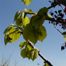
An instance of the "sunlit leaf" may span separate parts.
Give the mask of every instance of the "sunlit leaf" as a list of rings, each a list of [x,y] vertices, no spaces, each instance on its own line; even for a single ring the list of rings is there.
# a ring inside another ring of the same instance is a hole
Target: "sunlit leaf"
[[[21,0],[25,3],[24,4],[28,6],[32,1],[33,0]]]
[[[22,48],[26,45],[26,42],[20,42],[19,47]]]
[[[22,23],[23,21],[23,26],[25,26],[30,23],[30,19],[26,16],[27,17],[23,18]]]
[[[38,56],[38,50],[31,47],[33,46],[29,45],[30,44],[26,42],[22,42],[24,43],[21,43],[21,47],[25,47],[21,49],[21,55],[23,58],[27,58],[33,60],[35,60]]]
[[[7,27],[4,32],[4,38],[5,44],[9,42],[14,42],[19,39],[20,35],[20,30],[19,29],[15,29],[17,28],[13,26],[15,25],[11,25]]]
[[[33,49],[27,42],[26,48],[30,51]]]
[[[37,49],[33,49],[31,53],[31,59],[34,61],[38,56],[38,50]]]
[[[17,11],[14,17],[15,22],[17,26],[26,26],[29,22],[30,24],[30,20],[26,15],[25,17],[25,12],[21,11],[23,12],[18,11],[18,13]]]
[[[21,55],[23,58],[27,58],[30,59],[31,57],[31,51],[33,48],[26,42],[25,42],[21,45],[23,46],[23,44],[25,45],[23,49],[21,51]]]

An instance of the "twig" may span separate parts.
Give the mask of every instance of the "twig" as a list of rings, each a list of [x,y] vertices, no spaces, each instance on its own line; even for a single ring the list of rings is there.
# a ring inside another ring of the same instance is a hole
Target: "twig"
[[[49,61],[45,59],[45,58],[40,54],[40,51],[38,50],[38,54],[40,58],[45,62],[49,63],[50,65],[53,66]],[[34,45],[30,40],[26,40],[26,42],[33,48],[35,48]],[[21,32],[23,34],[23,31]],[[22,29],[23,30],[23,29]]]

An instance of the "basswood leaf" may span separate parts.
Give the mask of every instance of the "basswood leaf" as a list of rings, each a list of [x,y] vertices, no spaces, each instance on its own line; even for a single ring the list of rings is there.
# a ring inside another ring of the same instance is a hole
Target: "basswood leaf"
[[[48,8],[44,7],[40,9],[37,14],[40,18],[44,20],[48,20],[50,17],[48,15]]]
[[[49,18],[47,14],[48,10],[48,8],[44,7],[45,8],[41,8],[38,12],[37,15],[32,16],[30,21],[31,25],[36,26],[40,26],[45,22],[43,21],[49,19]]]
[[[31,50],[25,46],[25,48],[21,50],[21,55],[23,58],[27,58],[33,60],[34,61],[38,56],[38,50],[33,48]],[[28,45],[27,44],[27,46],[28,46]]]
[[[15,25],[13,24],[9,26],[4,30],[4,34],[9,34],[9,33],[14,31],[15,29]],[[8,31],[9,31],[9,32],[8,33]]]
[[[31,59],[34,61],[38,56],[38,50],[37,49],[33,49],[31,53]]]
[[[26,55],[26,49],[22,49],[20,55],[24,58],[26,58],[27,53]]]
[[[37,41],[37,39],[35,33],[35,28],[30,24],[29,24],[24,28],[23,35],[26,40],[29,40],[35,44]]]
[[[6,44],[12,40],[8,35],[5,35],[4,38],[5,45],[8,45]]]
[[[47,34],[46,30],[44,26],[40,26],[36,31],[37,31],[37,39],[41,41],[42,41],[46,38]]]
[[[21,55],[23,58],[27,58],[30,59],[31,57],[31,51],[33,48],[26,42],[25,41],[22,45],[24,44],[25,46],[24,47],[21,51]]]
[[[33,0],[22,0],[24,4],[28,6],[28,4],[29,6],[32,1]]]
[[[46,30],[44,26],[40,26],[36,27],[38,26],[35,27],[30,24],[29,24],[24,28],[23,35],[26,40],[29,40],[35,44],[39,39],[41,41],[45,39],[46,35],[47,35]]]
[[[44,17],[42,16],[46,16],[48,11],[48,8],[44,7],[42,8],[38,11],[38,15]]]
[[[19,11],[17,11],[14,17],[15,22],[16,21],[20,15],[22,13]]]
[[[30,19],[26,16],[25,17],[25,12],[21,11],[23,12],[18,11],[20,12],[16,12],[14,19],[16,23],[17,26],[25,26],[30,23]]]
[[[33,49],[27,42],[26,48],[30,51]]]
[[[5,45],[9,42],[14,42],[19,39],[20,35],[20,30],[19,29],[15,29],[17,28],[13,26],[15,25],[11,25],[7,27],[4,32],[4,37]]]
[[[42,25],[44,21],[44,19],[37,15],[33,16],[32,15],[30,22],[31,25],[35,27],[38,27]]]
[[[30,23],[30,20],[26,15],[25,18],[22,19],[23,25],[24,26],[25,26]]]
[[[22,48],[26,45],[26,42],[20,42],[19,47]]]
[[[14,19],[17,26],[23,26],[23,20],[25,13],[23,12],[18,11],[20,12],[16,12]]]

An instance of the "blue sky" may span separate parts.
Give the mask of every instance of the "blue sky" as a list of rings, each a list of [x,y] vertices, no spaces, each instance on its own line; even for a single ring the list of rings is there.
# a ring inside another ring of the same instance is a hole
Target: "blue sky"
[[[20,39],[17,41],[11,44],[9,43],[6,47],[4,44],[4,35],[3,33],[6,27],[14,22],[13,18],[14,19],[15,12],[19,10],[23,10],[25,8],[29,8],[34,10],[32,11],[36,11],[35,12],[39,10],[41,7],[47,6],[51,5],[48,3],[48,0],[33,0],[32,4],[29,6],[28,7],[26,6],[22,3],[21,2],[20,0],[0,0],[0,63],[3,57],[3,59],[9,59],[7,58],[11,57],[10,60],[10,66],[14,66],[15,62],[17,65],[17,66],[38,66],[38,65],[37,64],[39,63],[40,65],[39,66],[40,66],[44,65],[43,64],[43,60],[39,57],[34,61],[29,60],[27,59],[23,59],[20,55],[20,50],[19,45],[20,41],[24,40],[23,39],[21,36]],[[63,43],[64,43],[63,36],[59,33],[57,31],[51,24],[48,24],[47,20],[44,25],[46,27],[47,31],[47,38],[42,42],[38,42],[36,45],[36,46],[40,51],[43,56],[47,59],[55,66],[66,66],[66,50],[62,51],[61,50],[60,48]]]

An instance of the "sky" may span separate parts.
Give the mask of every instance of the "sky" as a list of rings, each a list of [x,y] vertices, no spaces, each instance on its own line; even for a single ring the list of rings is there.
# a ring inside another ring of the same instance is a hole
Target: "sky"
[[[14,66],[16,63],[16,66],[38,66],[38,62],[39,64],[39,66],[43,66],[43,60],[39,57],[34,61],[26,59],[24,59],[20,56],[20,52],[19,43],[24,40],[23,37],[19,37],[21,38],[17,41],[13,43],[8,43],[8,44],[6,47],[4,44],[4,35],[3,33],[6,27],[11,24],[14,23],[14,16],[16,12],[16,11],[21,10],[25,9],[23,8],[28,8],[33,10],[34,12],[38,12],[39,9],[43,7],[46,7],[50,5],[50,3],[48,3],[48,0],[33,0],[30,6],[26,6],[20,1],[22,0],[0,0],[0,64],[4,62],[6,60],[8,60],[10,66]],[[41,54],[53,64],[53,66],[66,66],[66,49],[63,51],[60,50],[61,46],[64,42],[63,36],[58,32],[57,31],[53,26],[54,25],[49,24],[47,20],[44,25],[45,26],[47,31],[47,35],[46,39],[42,42],[38,42],[36,45],[36,47],[40,50]],[[58,9],[57,7],[56,9]]]

